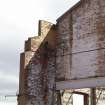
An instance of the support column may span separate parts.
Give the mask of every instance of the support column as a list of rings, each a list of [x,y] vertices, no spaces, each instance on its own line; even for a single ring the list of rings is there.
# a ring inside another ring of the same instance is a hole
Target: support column
[[[58,90],[57,93],[57,105],[62,105],[61,96],[60,90]]]
[[[96,105],[96,88],[91,88],[91,105]]]

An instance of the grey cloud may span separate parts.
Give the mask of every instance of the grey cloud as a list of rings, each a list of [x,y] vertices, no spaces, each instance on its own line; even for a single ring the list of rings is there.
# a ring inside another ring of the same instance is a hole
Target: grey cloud
[[[23,44],[25,39],[23,34],[23,36],[22,37],[22,33],[20,29],[18,30],[17,28],[13,28],[12,26],[8,24],[2,24],[4,23],[0,24],[0,26],[2,30],[0,30],[0,38],[1,36],[0,41],[0,73],[2,73],[2,75],[0,75],[0,95],[3,92],[4,95],[9,94],[14,94],[18,89],[18,85],[19,69],[19,64],[20,52],[23,50],[24,44]]]
[[[16,82],[11,82],[11,80],[7,80],[7,81],[2,80],[0,83],[1,84],[0,87],[0,95],[9,95],[16,94],[16,93],[18,90],[18,83]]]

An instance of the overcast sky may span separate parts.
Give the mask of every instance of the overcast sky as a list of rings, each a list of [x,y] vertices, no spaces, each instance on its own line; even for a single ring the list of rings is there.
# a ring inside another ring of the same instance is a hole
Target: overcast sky
[[[38,20],[47,20],[53,23],[56,23],[56,19],[66,11],[73,5],[80,0],[0,0],[0,95],[12,94],[16,94],[16,93],[18,90],[18,86],[19,68],[19,55],[21,51],[22,53],[24,46],[24,42],[28,37],[37,35],[38,30],[37,27]],[[16,98],[12,98],[12,102],[9,96],[5,100],[5,98],[0,96],[0,105],[16,105]]]

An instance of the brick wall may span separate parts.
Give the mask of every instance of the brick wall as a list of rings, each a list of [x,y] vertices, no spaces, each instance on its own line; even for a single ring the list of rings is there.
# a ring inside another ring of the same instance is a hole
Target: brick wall
[[[39,35],[36,37],[29,38],[25,43],[25,49],[21,56],[20,69],[20,76],[19,99],[18,104],[21,105],[34,105],[32,104],[39,105],[54,105],[55,80],[56,81],[69,80],[74,79],[87,78],[100,76],[99,77],[105,76],[105,43],[105,34],[104,36],[105,28],[105,1],[103,0],[82,0],[79,2],[59,18],[56,25],[46,21],[40,21],[39,24]]]
[[[34,105],[32,104],[39,105],[45,105],[53,103],[53,99],[52,97],[54,92],[55,84],[55,54],[56,36],[55,29],[53,24],[46,21],[40,21],[39,24],[39,36],[30,38],[26,41],[25,42],[25,51],[22,55],[21,57],[20,70],[20,83],[18,103],[20,105]]]
[[[57,53],[59,53],[59,56],[63,54],[61,54],[62,52],[65,56],[58,57],[57,60],[57,77],[60,79],[75,79],[92,77],[101,76],[105,76],[105,61],[104,57],[105,53],[104,45],[105,41],[105,18],[105,1],[103,0],[102,1],[96,0],[85,0],[81,1],[63,15],[57,20],[57,24],[58,30],[57,30],[59,35],[58,42]],[[65,48],[68,48],[68,51],[63,52],[64,49],[65,51]],[[65,41],[66,43],[67,44],[63,45]],[[62,49],[61,46],[64,46]],[[59,61],[62,60],[62,62]],[[67,76],[66,74],[67,72]]]

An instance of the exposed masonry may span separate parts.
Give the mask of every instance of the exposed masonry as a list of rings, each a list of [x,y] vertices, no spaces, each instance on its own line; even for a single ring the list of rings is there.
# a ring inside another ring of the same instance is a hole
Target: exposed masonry
[[[49,22],[45,21],[39,21],[39,35],[35,37],[29,38],[25,43],[25,49],[24,53],[21,54],[20,63],[20,83],[19,92],[18,105],[61,105],[61,99],[59,98],[62,92],[63,91],[56,91],[56,82],[85,79],[99,77],[104,77],[105,75],[105,0],[82,0],[79,2],[73,7],[64,14],[58,19],[56,24],[53,24]],[[91,89],[87,88],[89,89],[82,89],[85,90],[85,91],[89,90],[87,94],[90,96],[89,105],[95,104],[93,105],[95,105],[97,100],[98,94],[102,89],[104,90],[104,88],[100,89]],[[99,101],[97,105],[103,105],[105,100],[101,98],[103,102]],[[70,100],[70,105],[72,105],[72,100]],[[103,91],[102,96],[103,97],[105,97]],[[62,105],[66,105],[66,104],[62,102]],[[79,92],[83,90],[81,89],[82,90],[78,90]],[[85,105],[88,105],[86,102]]]

